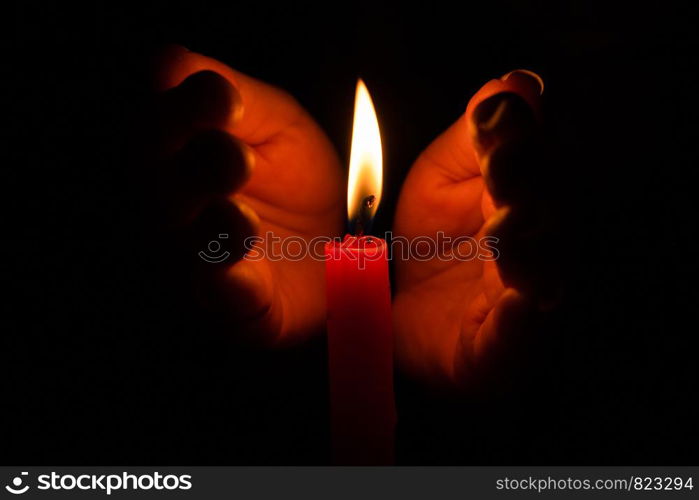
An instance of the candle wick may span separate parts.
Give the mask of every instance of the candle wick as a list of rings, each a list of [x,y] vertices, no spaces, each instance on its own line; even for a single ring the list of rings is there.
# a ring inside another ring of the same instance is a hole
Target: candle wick
[[[375,195],[371,194],[363,199],[360,208],[355,227],[355,236],[362,236],[369,230],[372,219],[372,209],[375,205],[376,199]]]
[[[370,195],[363,200],[364,205],[368,208],[373,208],[376,198],[374,194]]]

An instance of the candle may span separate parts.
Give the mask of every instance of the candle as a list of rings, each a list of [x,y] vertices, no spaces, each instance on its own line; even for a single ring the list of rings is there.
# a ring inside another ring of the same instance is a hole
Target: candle
[[[382,152],[379,128],[372,100],[364,83],[359,79],[356,93],[348,185],[348,218],[355,235],[347,235],[342,242],[337,241],[326,244],[327,321],[332,443],[334,462],[338,464],[389,464],[393,462],[395,416],[395,406],[393,388],[393,344],[391,328],[391,303],[388,268],[388,254],[385,240],[366,235],[381,198],[382,172]]]

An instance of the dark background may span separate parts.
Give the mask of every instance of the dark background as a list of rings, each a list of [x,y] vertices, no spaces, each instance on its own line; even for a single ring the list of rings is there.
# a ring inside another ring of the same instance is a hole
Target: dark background
[[[374,231],[389,229],[401,181],[419,151],[461,114],[470,96],[487,80],[521,66],[539,72],[546,81],[548,125],[560,148],[556,185],[566,203],[564,225],[547,248],[563,255],[567,298],[547,326],[554,339],[532,357],[532,382],[514,396],[470,401],[429,392],[398,374],[398,464],[667,464],[697,462],[696,276],[697,56],[696,14],[666,1],[647,10],[638,4],[519,1],[381,6],[376,1],[313,6],[259,2],[212,4],[193,2],[108,2],[83,6],[27,2],[3,8],[9,28],[3,55],[5,90],[2,175],[3,316],[0,320],[2,419],[0,457],[4,464],[326,464],[329,457],[324,339],[287,351],[263,352],[235,343],[236,332],[200,312],[179,291],[180,274],[148,227],[143,209],[147,188],[139,184],[139,118],[149,102],[148,56],[159,44],[173,42],[217,58],[242,71],[287,89],[307,107],[347,159],[354,85],[358,74],[367,80],[381,119],[386,158],[386,196]]]

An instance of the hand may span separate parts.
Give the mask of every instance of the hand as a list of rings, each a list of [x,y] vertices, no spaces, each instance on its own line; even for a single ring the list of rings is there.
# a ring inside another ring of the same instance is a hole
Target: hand
[[[396,266],[397,287],[394,302],[394,321],[399,362],[412,374],[432,382],[465,385],[471,388],[488,384],[484,381],[508,376],[502,371],[513,368],[513,359],[520,355],[526,323],[550,292],[553,282],[549,264],[538,246],[549,223],[541,214],[546,214],[546,160],[541,143],[539,103],[544,84],[537,75],[525,71],[516,71],[488,83],[473,96],[463,116],[425,150],[413,165],[401,192],[395,222],[395,234],[410,239],[427,236],[437,239],[438,231],[450,238],[469,236],[481,242],[478,252],[482,258],[456,259],[452,255],[468,256],[472,242],[449,243],[438,249],[448,258],[425,261],[398,259]],[[485,245],[482,238],[489,235],[496,237],[498,243]],[[482,260],[489,255],[497,260]],[[486,252],[490,245],[496,252]]]
[[[334,237],[340,233],[343,207],[341,169],[333,146],[315,122],[290,95],[276,88],[238,72],[213,59],[175,47],[162,59],[156,85],[161,89],[159,158],[160,166],[160,210],[171,233],[177,234],[193,257],[194,270],[201,293],[207,303],[259,340],[272,344],[296,341],[322,330],[325,314],[324,263],[306,256],[301,261],[264,259],[253,261],[243,259],[245,238],[270,232],[279,238],[299,237],[306,241],[318,236]],[[198,250],[207,251],[207,242],[218,238],[219,233],[227,235],[227,249],[232,255],[221,264],[204,262],[196,256]]]

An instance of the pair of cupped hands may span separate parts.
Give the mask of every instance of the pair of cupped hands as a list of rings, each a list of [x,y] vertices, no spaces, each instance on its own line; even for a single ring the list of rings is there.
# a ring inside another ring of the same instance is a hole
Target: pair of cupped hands
[[[243,260],[245,237],[270,232],[281,238],[293,236],[309,240],[317,236],[340,237],[345,226],[346,175],[332,143],[310,115],[286,92],[239,72],[214,59],[173,46],[160,59],[157,72],[159,141],[157,147],[161,215],[168,230],[186,240],[200,238],[192,248],[222,233],[229,234],[229,247],[234,255],[220,266],[199,262],[195,270],[202,300],[239,330],[272,347],[300,342],[323,330],[326,315],[324,263],[308,256],[299,260]],[[519,69],[486,83],[471,99],[464,114],[426,148],[413,165],[402,188],[394,223],[394,236],[436,238],[438,231],[449,237],[494,235],[497,239],[498,260],[400,260],[396,261],[393,308],[396,355],[401,367],[414,376],[437,383],[471,387],[493,371],[505,370],[527,340],[525,326],[548,292],[547,278],[539,260],[532,258],[540,238],[536,181],[541,144],[540,105],[543,83],[536,74]]]

